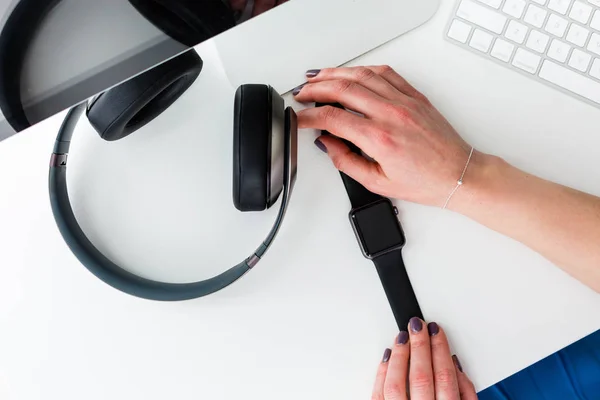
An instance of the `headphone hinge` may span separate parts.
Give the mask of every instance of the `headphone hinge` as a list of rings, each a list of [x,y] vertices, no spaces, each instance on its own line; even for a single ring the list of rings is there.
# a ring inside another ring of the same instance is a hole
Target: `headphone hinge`
[[[51,157],[50,163],[50,167],[53,168],[66,167],[67,163],[68,154],[61,154],[53,153]]]

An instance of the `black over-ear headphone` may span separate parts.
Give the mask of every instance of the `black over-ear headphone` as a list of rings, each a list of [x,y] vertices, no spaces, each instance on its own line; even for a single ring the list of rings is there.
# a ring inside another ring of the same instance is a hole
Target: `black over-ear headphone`
[[[281,226],[288,207],[296,176],[297,166],[297,130],[296,115],[290,107],[286,108],[282,97],[271,87],[264,85],[243,85],[236,92],[234,112],[234,133],[233,198],[236,208],[242,211],[260,211],[271,207],[283,191],[283,198],[276,222],[266,239],[249,258],[216,277],[195,283],[175,284],[154,281],[137,276],[116,265],[100,252],[87,238],[75,218],[68,194],[66,178],[67,157],[74,129],[81,115],[85,112],[90,123],[103,139],[113,141],[121,139],[147,124],[171,106],[196,80],[202,69],[202,60],[194,51],[190,50],[69,110],[57,136],[50,164],[49,182],[50,198],[55,220],[65,241],[81,263],[97,277],[115,288],[132,295],[148,299],[166,301],[186,300],[211,294],[233,283],[258,263],[273,242]],[[11,116],[11,125],[19,127],[28,127],[18,92],[21,67],[27,47],[44,17],[58,1],[22,0],[11,15],[0,37],[0,105],[5,115]],[[233,26],[233,17],[228,7],[221,1],[129,0],[137,9],[166,33],[185,44],[193,45]],[[19,51],[15,66],[7,61],[12,58],[15,62],[14,49]]]

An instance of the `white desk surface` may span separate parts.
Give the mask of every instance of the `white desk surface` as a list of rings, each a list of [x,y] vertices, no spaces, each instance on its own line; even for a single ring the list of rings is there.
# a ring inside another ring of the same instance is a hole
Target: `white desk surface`
[[[47,162],[62,115],[54,117],[0,145],[0,398],[4,399],[205,399],[368,399],[376,366],[397,330],[372,263],[362,258],[346,218],[349,206],[340,178],[326,157],[313,147],[314,131],[301,133],[298,182],[286,223],[274,247],[254,271],[229,289],[207,298],[172,304],[144,301],[119,293],[96,279],[77,262],[60,237],[51,215],[47,191]],[[244,258],[260,242],[274,219],[276,210],[262,214],[240,215],[231,204],[231,122],[233,91],[217,62],[207,62],[204,75],[175,107],[143,131],[119,143],[103,143],[85,122],[79,126],[70,161],[69,181],[78,219],[92,240],[114,260],[152,278],[181,282],[206,277]],[[401,218],[409,239],[404,258],[426,316],[447,328],[452,345],[480,390],[600,328],[600,297],[528,249],[456,214],[400,202]],[[463,135],[479,149],[501,155],[514,164],[542,176],[600,195],[599,133],[597,127],[600,111],[449,44],[442,37],[454,0],[447,0],[430,23],[356,60],[353,64],[390,64],[426,93]],[[207,61],[212,51],[209,45],[200,50]]]

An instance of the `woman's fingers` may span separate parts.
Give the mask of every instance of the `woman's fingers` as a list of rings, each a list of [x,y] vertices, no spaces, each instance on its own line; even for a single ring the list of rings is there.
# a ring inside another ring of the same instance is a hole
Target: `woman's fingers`
[[[460,399],[456,369],[453,361],[445,332],[434,321],[428,325],[428,331],[430,335],[433,365],[434,380],[435,388],[436,400],[458,400]]]
[[[390,103],[388,100],[365,87],[360,84],[347,79],[337,79],[311,83],[309,83],[297,88],[292,92],[298,102],[333,103],[338,103],[349,109],[359,113],[370,118],[376,116],[385,114]]]
[[[393,347],[392,354],[389,362],[387,374],[383,388],[384,396],[385,400],[408,400],[408,392],[407,381],[409,369],[410,348],[409,343],[409,333],[402,330],[399,334]]]
[[[455,367],[460,395],[460,400],[479,400],[477,395],[473,384],[468,377],[463,371],[460,361],[456,355],[452,356]]]
[[[386,349],[382,361],[379,366],[372,396],[372,400],[478,400],[477,395],[473,385],[467,376],[463,373],[461,364],[456,356],[451,356],[447,339],[443,330],[435,323],[431,323],[425,327],[424,322],[417,318],[412,318],[409,324],[409,332],[400,332],[392,349]]]
[[[329,68],[321,70],[311,70],[306,73],[309,82],[313,83],[332,80],[346,80],[357,83],[370,90],[374,93],[389,100],[394,101],[403,96],[403,94],[387,80],[380,76],[375,69],[364,67],[353,67],[349,68]]]
[[[329,106],[322,106],[324,107],[309,108],[298,113],[298,125],[300,129],[314,129],[327,131],[338,137],[348,140],[369,154],[374,154],[371,153],[373,145],[370,137],[375,128],[373,122],[340,108]]]
[[[391,100],[398,100],[400,95],[404,95],[418,99],[423,99],[426,97],[417,90],[405,79],[392,68],[386,65],[375,66],[340,68],[314,69],[306,72],[308,82],[316,82],[339,79],[344,79],[359,83],[382,97]]]
[[[315,145],[328,154],[336,168],[360,183],[367,188],[371,190],[376,190],[377,182],[381,181],[383,177],[382,172],[377,164],[351,151],[349,147],[336,137],[328,135],[323,135],[315,140]]]
[[[412,399],[427,400],[435,400],[434,380],[433,373],[430,340],[428,331],[421,319],[415,317],[411,319],[409,324],[410,338],[410,349],[411,357],[409,377],[409,386],[410,394]]]
[[[384,393],[384,385],[386,378],[390,358],[391,354],[391,349],[386,349],[383,356],[382,360],[379,365],[377,372],[372,396],[372,400],[385,400]]]

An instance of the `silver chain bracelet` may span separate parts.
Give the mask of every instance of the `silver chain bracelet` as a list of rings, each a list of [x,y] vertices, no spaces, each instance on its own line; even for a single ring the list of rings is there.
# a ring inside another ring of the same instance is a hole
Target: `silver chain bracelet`
[[[473,155],[474,153],[474,148],[472,147],[467,161],[461,176],[457,183],[456,187],[453,190],[448,197],[443,207],[444,210],[447,209],[448,205],[450,201],[454,195],[463,184],[463,180],[470,163]]]

